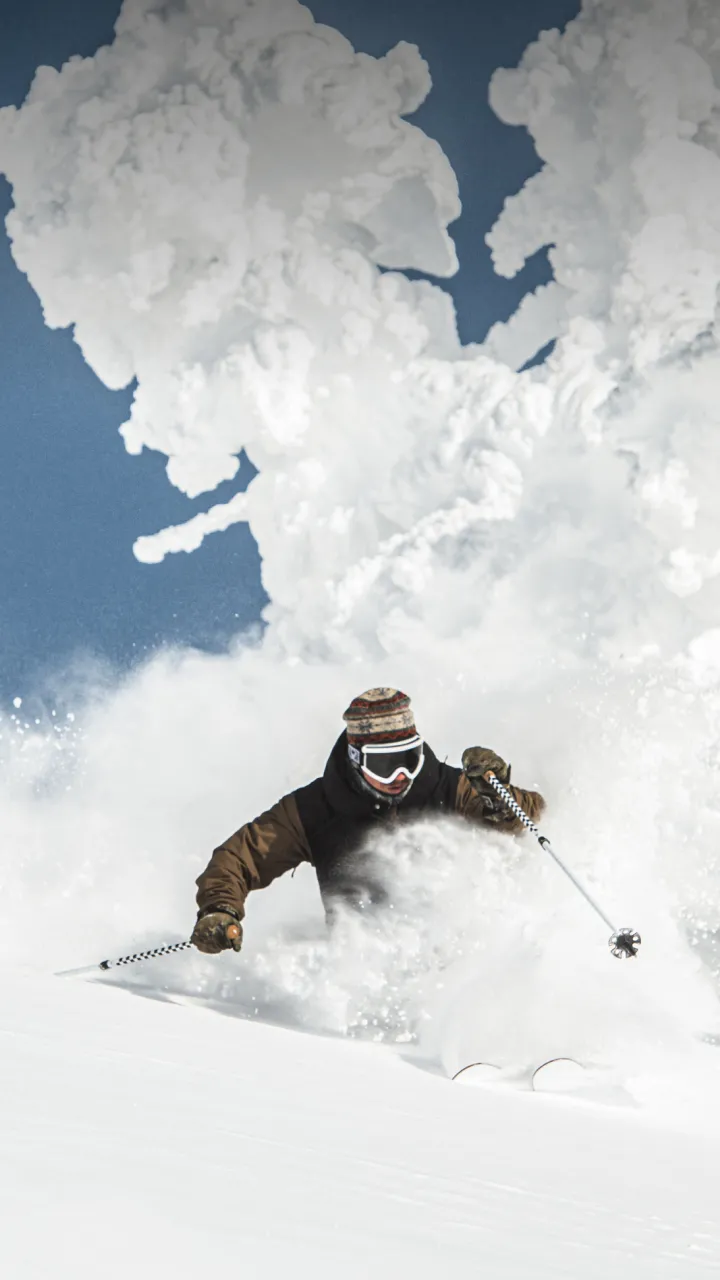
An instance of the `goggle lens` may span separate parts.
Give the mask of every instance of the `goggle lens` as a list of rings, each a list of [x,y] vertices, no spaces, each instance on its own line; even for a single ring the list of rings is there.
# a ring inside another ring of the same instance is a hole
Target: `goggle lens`
[[[418,776],[424,764],[424,751],[422,739],[416,738],[405,743],[401,743],[394,747],[372,744],[359,748],[350,744],[349,753],[354,763],[362,768],[369,777],[380,783],[391,783],[404,774],[412,781]]]
[[[422,747],[418,746],[399,752],[374,752],[363,753],[364,758],[363,765],[367,770],[383,780],[390,780],[393,775],[404,771],[411,777],[415,776],[423,757]]]

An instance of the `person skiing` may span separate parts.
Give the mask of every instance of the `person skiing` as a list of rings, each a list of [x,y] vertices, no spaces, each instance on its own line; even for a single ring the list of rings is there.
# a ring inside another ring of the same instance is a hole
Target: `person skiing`
[[[247,895],[306,861],[313,865],[329,921],[338,903],[359,908],[382,901],[387,895],[373,877],[366,846],[370,835],[390,822],[412,820],[431,813],[455,814],[474,823],[516,835],[525,831],[521,822],[507,810],[483,776],[491,770],[534,822],[546,805],[540,794],[510,786],[510,766],[492,750],[476,746],[464,750],[461,769],[440,762],[417,731],[409,697],[395,688],[381,687],[368,690],[352,701],[343,716],[346,728],[335,744],[322,776],[290,793],[215,849],[208,865],[197,881],[198,918],[190,941],[202,952],[214,954],[232,946],[238,952],[242,945],[242,925]]]

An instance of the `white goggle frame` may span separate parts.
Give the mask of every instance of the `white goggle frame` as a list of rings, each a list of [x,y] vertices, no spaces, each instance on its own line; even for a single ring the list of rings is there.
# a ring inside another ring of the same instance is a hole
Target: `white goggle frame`
[[[403,742],[388,744],[371,744],[358,748],[351,744],[348,747],[348,754],[353,763],[364,771],[370,778],[384,785],[391,784],[404,774],[411,782],[418,776],[422,769],[424,762],[423,740],[418,734]],[[418,764],[414,770],[410,770],[405,766],[399,767],[389,776],[382,776],[374,772],[368,763],[367,756],[374,754],[385,754],[402,753],[416,747],[420,747],[420,754]]]

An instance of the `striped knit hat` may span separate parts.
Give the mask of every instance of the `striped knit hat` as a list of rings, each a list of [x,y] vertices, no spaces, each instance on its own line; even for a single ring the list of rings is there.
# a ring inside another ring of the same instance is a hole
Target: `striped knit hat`
[[[359,746],[370,743],[383,743],[394,744],[418,736],[409,697],[404,693],[392,688],[381,687],[368,690],[354,699],[345,712],[343,717],[347,726],[348,744]]]

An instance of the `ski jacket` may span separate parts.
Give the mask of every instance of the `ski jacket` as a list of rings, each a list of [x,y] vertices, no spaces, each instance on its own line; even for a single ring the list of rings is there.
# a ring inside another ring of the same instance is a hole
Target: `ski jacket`
[[[373,834],[388,829],[388,823],[412,821],[429,814],[455,814],[469,821],[511,834],[522,834],[525,827],[494,798],[477,792],[461,769],[439,762],[426,742],[424,766],[407,795],[391,803],[362,789],[347,756],[347,740],[344,732],[336,743],[322,776],[282,798],[272,808],[241,828],[213,852],[209,865],[197,880],[199,912],[228,908],[242,918],[248,892],[265,887],[279,876],[306,861],[314,867],[327,914],[339,900],[357,906],[380,901],[387,895],[374,878],[368,848]],[[538,793],[509,787],[517,802],[534,822],[544,809],[544,800]]]

